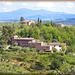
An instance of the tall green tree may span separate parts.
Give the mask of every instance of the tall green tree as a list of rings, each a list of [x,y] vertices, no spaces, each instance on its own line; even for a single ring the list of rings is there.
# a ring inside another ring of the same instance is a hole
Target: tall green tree
[[[40,36],[40,29],[37,27],[34,28],[34,33],[33,37],[35,38],[39,38]]]
[[[53,24],[51,19],[51,26]]]
[[[40,23],[42,23],[42,20],[40,20]]]
[[[40,21],[39,17],[37,22],[39,23]]]
[[[7,42],[11,41],[11,39],[14,34],[14,29],[10,26],[5,25],[5,27],[4,25],[2,30],[3,40],[7,41]]]
[[[21,16],[20,21],[24,21],[25,20],[23,16],[22,18]]]
[[[45,26],[51,26],[50,22],[47,22],[46,21]]]
[[[42,25],[39,21],[36,25],[37,27],[41,28],[42,26]]]
[[[52,27],[56,26],[55,25],[55,23],[52,23]]]

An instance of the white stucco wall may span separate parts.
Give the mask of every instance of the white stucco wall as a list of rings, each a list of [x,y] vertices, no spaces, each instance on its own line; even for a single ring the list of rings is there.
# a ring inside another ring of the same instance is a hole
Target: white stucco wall
[[[29,26],[31,23],[32,22],[29,22]]]
[[[50,46],[50,50],[52,50],[52,46]]]
[[[61,45],[55,45],[55,47],[59,52],[61,48],[62,51],[62,47],[58,47]],[[54,45],[51,46],[54,47]]]

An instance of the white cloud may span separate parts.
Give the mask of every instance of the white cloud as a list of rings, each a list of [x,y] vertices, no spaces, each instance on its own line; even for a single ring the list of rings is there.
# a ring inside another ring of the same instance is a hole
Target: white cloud
[[[26,3],[22,3],[22,5],[29,5]]]
[[[13,3],[11,2],[7,2],[3,1],[5,2],[1,2],[2,4],[7,5],[13,5]]]
[[[67,7],[72,8],[74,7],[74,3],[72,2],[67,2],[66,5],[67,3]]]
[[[7,12],[14,11],[12,9],[4,8],[3,7],[0,11],[0,12]],[[13,9],[16,10],[18,9]],[[1,11],[1,10],[2,10],[3,11]]]
[[[54,6],[54,2],[39,2],[39,4],[38,2],[36,6],[42,8],[50,8]]]
[[[4,13],[5,12],[7,12],[12,11],[6,8],[3,8]]]
[[[54,2],[33,2],[31,3],[32,2],[29,3],[25,4],[27,3],[23,4],[23,5],[27,6],[25,8],[31,9],[34,10],[38,10],[42,9],[49,10],[53,7],[54,7]]]
[[[74,11],[75,7],[75,2],[48,2],[50,1],[42,2],[16,2],[6,1],[8,2],[3,1],[1,2],[0,3],[0,12],[4,12],[5,11],[6,12],[16,10],[20,8],[25,8],[34,10],[38,10],[42,9],[50,11],[59,12],[73,13],[75,13],[75,9]]]
[[[7,8],[2,8],[5,10],[7,10]]]

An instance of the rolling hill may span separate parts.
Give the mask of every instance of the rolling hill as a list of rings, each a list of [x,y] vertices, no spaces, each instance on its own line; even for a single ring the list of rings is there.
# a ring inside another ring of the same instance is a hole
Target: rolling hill
[[[75,14],[69,14],[62,12],[54,12],[41,9],[42,10],[33,10],[23,8],[9,12],[4,12],[0,13],[0,21],[4,20],[8,21],[12,21],[17,20],[19,21],[21,16],[22,16],[26,19],[28,19],[37,20],[38,16],[40,19],[53,19],[66,18],[71,18],[75,17]]]

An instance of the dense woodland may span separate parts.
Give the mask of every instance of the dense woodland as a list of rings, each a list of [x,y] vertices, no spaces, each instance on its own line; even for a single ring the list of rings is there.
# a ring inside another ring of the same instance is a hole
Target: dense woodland
[[[2,24],[0,24],[0,73],[8,73],[12,74],[10,73],[21,74],[31,74],[33,75],[37,74],[35,75],[39,74],[37,75],[44,74],[68,74],[66,75],[73,73],[74,75],[75,71],[75,27],[73,26],[57,27],[59,28],[55,27],[55,23],[52,23],[52,19],[51,22],[49,22],[43,23],[38,17],[38,20],[36,24],[27,25],[26,23],[21,20],[21,22],[16,22],[16,21],[12,23],[13,22]],[[55,52],[54,53],[48,52],[38,52],[38,54],[34,48],[30,49],[27,47],[20,47],[16,44],[10,46],[10,48],[8,49],[4,49],[10,44],[11,44],[11,39],[15,34],[19,36],[20,37],[32,37],[38,40],[43,41],[48,44],[51,42],[55,41],[57,42],[66,43],[67,45],[67,49],[65,53]]]

